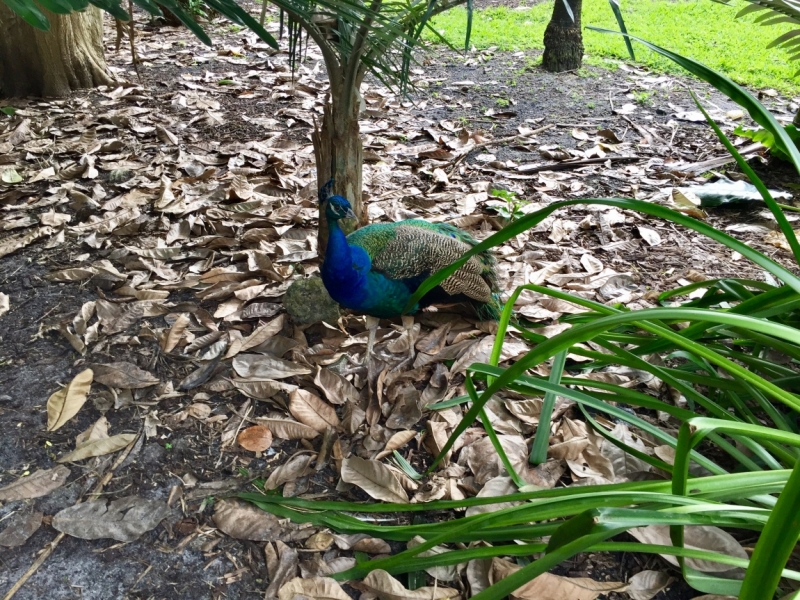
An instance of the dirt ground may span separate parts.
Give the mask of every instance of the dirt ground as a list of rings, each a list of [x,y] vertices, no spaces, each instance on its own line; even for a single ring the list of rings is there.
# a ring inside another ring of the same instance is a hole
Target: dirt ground
[[[266,477],[298,451],[315,448],[318,441],[280,440],[258,456],[238,446],[225,446],[217,429],[196,418],[176,418],[191,402],[187,395],[160,389],[161,400],[134,389],[132,400],[122,402],[110,388],[97,387],[76,417],[58,431],[46,433],[48,397],[89,364],[129,361],[163,381],[180,382],[199,364],[159,350],[158,339],[147,327],[169,328],[183,304],[214,313],[215,299],[198,299],[188,288],[171,291],[169,315],[151,315],[151,324],[127,330],[125,340],[104,344],[82,357],[59,331],[87,303],[110,297],[117,282],[96,274],[80,281],[52,281],[51,274],[104,259],[148,236],[162,236],[160,216],[143,205],[140,230],[108,237],[108,242],[92,248],[81,236],[68,236],[59,244],[46,237],[0,258],[0,291],[10,296],[10,310],[0,321],[0,488],[33,471],[56,467],[55,459],[74,447],[74,438],[105,414],[114,433],[140,431],[148,417],[159,420],[155,435],[142,437],[105,487],[102,498],[134,495],[166,502],[178,487],[184,495],[161,524],[131,543],[66,537],[13,598],[19,599],[243,599],[263,597],[268,577],[263,544],[225,536],[213,522],[214,504],[208,498],[247,488],[254,477]],[[402,210],[428,210],[437,199],[456,204],[470,183],[485,181],[535,203],[568,197],[652,197],[663,191],[664,181],[684,186],[703,181],[677,168],[725,154],[704,125],[675,116],[694,110],[683,78],[660,76],[617,64],[615,70],[590,67],[557,76],[540,70],[537,53],[476,53],[466,58],[436,50],[423,63],[412,104],[387,97],[385,105],[402,107],[398,121],[385,125],[387,114],[375,109],[363,122],[377,128],[367,139],[365,184],[375,220],[400,214],[397,204],[385,205],[387,190],[416,188],[429,196],[422,204],[404,203]],[[221,24],[214,25],[221,51],[202,49],[185,34],[171,30],[164,44],[151,30],[141,51],[143,82],[126,106],[152,109],[174,117],[162,122],[180,135],[181,151],[212,154],[224,146],[265,141],[268,129],[252,119],[294,120],[283,139],[303,146],[281,158],[254,158],[250,167],[281,182],[287,195],[313,180],[308,154],[309,118],[282,96],[246,82],[272,69],[285,84],[285,55],[273,55]],[[707,278],[731,276],[763,279],[763,274],[716,245],[688,231],[629,217],[610,239],[596,232],[578,230],[572,237],[554,242],[552,228],[534,231],[529,240],[540,248],[539,261],[561,261],[565,244],[595,250],[617,271],[627,273],[643,292],[661,291],[696,272]],[[28,506],[44,513],[44,524],[20,547],[0,548],[0,595],[8,592],[57,534],[49,519],[85,496],[112,467],[114,454],[71,464],[67,484],[39,498],[0,505],[0,523]],[[544,127],[534,143],[519,141],[473,152],[450,172],[460,183],[453,193],[436,184],[436,175],[420,156],[402,158],[406,176],[394,180],[376,165],[388,147],[386,140],[432,144],[443,129],[455,138],[461,128],[497,139]],[[539,148],[588,150],[598,130],[611,130],[635,161],[600,162],[577,171],[551,171],[543,178],[518,166],[542,163]],[[59,111],[78,109],[76,120],[58,125],[68,137],[70,124],[104,127],[109,96],[87,91],[58,105],[33,100],[13,103],[36,123]],[[591,555],[561,566],[559,574],[622,580],[646,568],[667,569],[663,560],[628,554]],[[729,230],[788,265],[789,254],[763,239],[770,226],[760,206],[709,212],[708,223]],[[209,390],[202,399],[214,415],[236,415],[245,397],[231,389]],[[336,497],[337,476],[330,466],[297,484],[318,497]],[[787,168],[758,166],[772,188],[792,191],[798,179]],[[205,109],[180,105],[180,94],[212,87],[217,104]],[[168,164],[155,146],[144,144],[119,161]],[[703,85],[691,82],[720,117],[737,107]],[[677,600],[700,595],[678,580],[655,598]],[[135,82],[126,53],[108,52],[109,64]],[[643,243],[636,225],[655,227],[665,243],[653,247]],[[791,99],[767,97],[763,100],[780,116],[792,115]],[[161,176],[175,174],[166,167],[150,175],[144,188],[156,194]],[[27,202],[43,197],[54,181],[31,184]],[[112,195],[131,191],[109,183],[109,171],[103,170],[98,180]],[[329,332],[317,325],[305,331],[310,346]],[[480,227],[488,233],[497,214],[486,208]],[[83,223],[80,210],[59,203],[58,210]],[[213,115],[176,128],[206,110],[225,117],[216,123]],[[575,223],[593,214],[582,208],[568,215]],[[0,165],[29,160],[16,154],[0,157]],[[232,252],[220,245],[219,264],[226,264]],[[322,80],[317,60],[303,66]],[[19,201],[4,195],[0,186],[0,208]],[[275,408],[265,403],[255,403],[261,417]],[[467,219],[474,213],[454,210],[447,217]],[[228,89],[216,84],[223,77],[237,83]],[[0,231],[0,243],[20,231]],[[316,256],[303,256],[303,264],[318,265]],[[187,59],[198,48],[203,52],[201,61]],[[358,491],[349,491],[343,497],[365,499]],[[292,175],[279,161],[294,162]],[[94,181],[82,182],[89,195]],[[281,303],[280,293],[266,300]],[[349,333],[364,331],[351,323]]]

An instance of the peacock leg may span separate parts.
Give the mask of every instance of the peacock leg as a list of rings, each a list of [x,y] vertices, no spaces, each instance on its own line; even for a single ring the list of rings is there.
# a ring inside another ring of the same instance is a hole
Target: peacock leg
[[[403,316],[402,319],[409,347],[408,348],[409,355],[393,367],[391,371],[400,371],[409,368],[413,365],[415,357],[415,353],[414,324],[414,316]]]
[[[413,336],[414,322],[414,316],[402,316],[402,320],[404,328],[405,328],[409,346],[409,353],[408,362],[412,364],[414,360],[415,356],[415,343],[416,341]]]
[[[379,319],[371,316],[366,316],[366,324],[369,334],[364,362],[367,365],[372,355],[376,334],[379,324]]]

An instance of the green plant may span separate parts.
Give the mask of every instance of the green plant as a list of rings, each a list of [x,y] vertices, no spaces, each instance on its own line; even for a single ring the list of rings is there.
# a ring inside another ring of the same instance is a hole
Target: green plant
[[[635,102],[643,106],[647,106],[652,104],[651,99],[654,93],[642,90],[633,90],[632,93]]]
[[[498,204],[491,207],[506,221],[513,221],[519,219],[525,214],[522,208],[527,202],[517,197],[515,193],[501,189],[491,189],[491,195],[504,200],[506,204]]]
[[[185,6],[190,14],[200,16],[207,19],[209,18],[209,13],[204,9],[205,5],[203,0],[185,0]]]
[[[783,160],[788,160],[787,156],[776,144],[775,136],[768,129],[753,129],[740,125],[734,130],[733,134],[738,136],[747,138],[760,143],[769,149],[773,155]],[[796,147],[800,142],[800,131],[792,124],[788,124],[785,128],[786,135],[793,141]]]
[[[342,533],[363,533],[389,540],[408,541],[420,535],[424,542],[387,558],[360,561],[350,570],[332,576],[340,580],[362,577],[375,568],[394,574],[500,556],[520,557],[523,567],[475,596],[479,600],[500,598],[579,552],[622,551],[675,555],[685,580],[699,592],[759,600],[772,598],[782,576],[800,582],[800,572],[784,567],[800,535],[800,519],[795,518],[800,488],[800,276],[761,252],[701,221],[659,205],[628,199],[601,198],[556,202],[512,221],[450,266],[428,278],[409,301],[409,306],[453,273],[473,255],[504,243],[569,206],[590,204],[634,211],[680,225],[727,247],[769,274],[771,280],[721,279],[697,282],[660,293],[657,307],[631,311],[539,285],[520,285],[506,301],[488,362],[468,367],[464,395],[435,404],[433,411],[469,403],[469,408],[424,474],[418,473],[398,451],[395,462],[414,480],[433,472],[461,434],[479,419],[519,491],[505,496],[413,504],[368,504],[314,501],[261,494],[241,495],[275,515],[330,528]],[[668,475],[669,481],[631,481],[616,484],[528,490],[513,468],[483,407],[494,395],[511,391],[519,397],[541,397],[542,405],[530,460],[540,462],[550,433],[549,412],[556,397],[573,400],[588,426],[614,446]],[[533,348],[511,365],[501,366],[500,360],[516,299],[526,290],[582,307],[584,311],[561,318],[572,327],[548,339],[521,318],[514,323],[518,332]],[[761,533],[750,561],[713,550],[700,550],[684,545],[685,527],[700,525]],[[757,100],[729,80],[691,61],[683,63],[747,107],[754,119],[770,131],[800,173],[800,155],[782,127]],[[349,513],[414,513],[504,503],[517,505],[457,519],[387,527],[353,517]],[[737,150],[706,113],[709,124],[760,193],[791,246],[795,271],[800,265],[800,245],[779,206]],[[685,398],[684,406],[677,406],[644,389],[634,389],[592,375],[622,369],[647,372]],[[626,424],[640,436],[671,450],[675,459],[669,462],[612,436],[597,414]],[[656,524],[670,527],[672,543],[642,544],[614,540],[617,533]],[[692,557],[747,569],[743,581],[696,570],[685,561]],[[625,407],[665,414],[680,424],[677,436]],[[513,193],[492,189],[494,196],[513,202]],[[529,374],[549,363],[549,377]],[[692,463],[706,474],[689,476]],[[568,361],[570,355],[583,357],[583,362]]]
[[[495,102],[498,107],[507,107],[510,105],[510,101],[506,98],[497,98]]]

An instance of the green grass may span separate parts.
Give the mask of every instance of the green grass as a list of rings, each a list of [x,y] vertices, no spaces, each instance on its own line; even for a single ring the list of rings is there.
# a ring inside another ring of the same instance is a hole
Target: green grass
[[[800,79],[793,76],[800,64],[788,62],[786,53],[778,49],[766,49],[767,44],[793,27],[785,24],[764,27],[753,23],[753,16],[734,20],[734,16],[745,3],[737,2],[732,6],[721,5],[710,0],[673,1],[655,0],[627,0],[622,7],[627,27],[631,34],[699,61],[710,67],[724,72],[737,82],[756,88],[774,88],[788,94],[800,93]],[[543,2],[523,11],[499,7],[475,11],[471,43],[479,49],[495,46],[502,50],[541,49],[544,30],[552,12],[552,2]],[[589,64],[598,64],[604,58],[627,59],[628,55],[622,37],[603,34],[584,29],[584,42]],[[466,26],[466,10],[458,8],[436,17],[433,26],[457,47],[462,47]],[[583,0],[582,24],[618,30],[618,26],[606,0]],[[658,71],[678,73],[684,72],[671,61],[635,44],[634,48],[638,62]]]

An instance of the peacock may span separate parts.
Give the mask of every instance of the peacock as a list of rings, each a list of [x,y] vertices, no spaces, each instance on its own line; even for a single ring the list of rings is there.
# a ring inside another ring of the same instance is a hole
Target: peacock
[[[415,219],[391,223],[376,223],[361,228],[346,236],[339,224],[340,219],[356,218],[346,197],[332,194],[332,179],[319,192],[320,203],[328,202],[324,213],[330,232],[321,272],[323,282],[330,296],[344,307],[366,315],[369,335],[365,360],[369,363],[380,318],[394,318],[400,316],[411,296],[425,279],[453,262],[478,243],[472,236],[452,225]],[[495,259],[489,251],[475,255],[461,268],[424,296],[410,312],[438,303],[465,303],[471,305],[481,320],[498,320],[502,306],[499,300]],[[414,326],[412,319],[405,327]],[[413,343],[409,353],[413,356]]]

